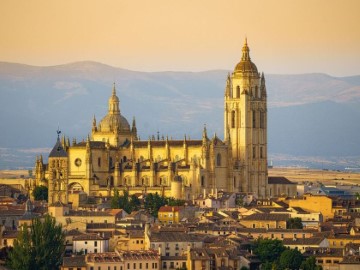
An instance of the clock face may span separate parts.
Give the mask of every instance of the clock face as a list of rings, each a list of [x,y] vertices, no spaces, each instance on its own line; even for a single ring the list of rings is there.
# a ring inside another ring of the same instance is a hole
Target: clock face
[[[75,165],[79,167],[80,167],[82,162],[80,158],[76,158],[75,161]]]

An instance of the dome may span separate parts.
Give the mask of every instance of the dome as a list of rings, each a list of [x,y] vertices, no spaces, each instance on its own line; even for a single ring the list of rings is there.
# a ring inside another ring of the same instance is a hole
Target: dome
[[[121,115],[120,110],[119,103],[119,99],[116,94],[115,83],[112,90],[112,94],[109,99],[108,103],[109,105],[108,114],[100,121],[99,126],[99,131],[106,132],[112,132],[116,130],[121,131],[119,132],[126,131],[130,131],[130,126],[126,118]]]
[[[105,132],[114,132],[117,127],[120,132],[123,131],[130,131],[130,126],[126,118],[119,114],[108,114],[100,121],[99,126],[100,131]]]
[[[242,56],[241,60],[236,66],[234,70],[234,72],[250,73],[257,74],[258,74],[258,71],[256,66],[251,60],[249,52],[250,50],[247,44],[247,39],[245,39],[245,43],[242,49]]]
[[[256,65],[253,62],[249,61],[240,61],[236,66],[235,68],[235,72],[246,72],[253,73],[257,74],[258,72]]]

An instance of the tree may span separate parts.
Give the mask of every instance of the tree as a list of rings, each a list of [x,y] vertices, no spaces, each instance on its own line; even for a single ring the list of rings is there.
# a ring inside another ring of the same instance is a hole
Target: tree
[[[129,193],[125,190],[123,191],[123,195],[119,195],[119,191],[115,187],[114,191],[114,195],[111,200],[111,208],[122,209],[128,213],[130,213],[133,211],[137,211],[140,207],[141,203],[139,199],[134,195],[133,195],[129,197]]]
[[[299,269],[302,263],[303,259],[303,257],[301,253],[296,249],[286,249],[286,250],[282,252],[280,257],[279,260],[279,268],[282,269]]]
[[[31,236],[27,224],[25,224],[22,229],[19,233],[16,240],[14,241],[14,245],[13,249],[9,254],[7,264],[11,269],[26,270],[31,269],[32,265],[32,261],[31,242]]]
[[[111,208],[114,209],[120,208],[119,205],[119,197],[120,199],[119,191],[116,187],[114,190],[114,195],[111,199]]]
[[[285,248],[283,244],[280,240],[274,239],[268,239],[258,238],[254,243],[254,253],[258,256],[260,260],[263,264],[269,262],[267,263],[272,263],[278,259],[283,251],[285,250]]]
[[[301,218],[297,218],[299,217],[295,218],[290,218],[287,222],[287,229],[302,229],[303,227]]]
[[[316,260],[314,256],[312,256],[308,257],[305,261],[303,261],[300,267],[301,269],[306,270],[320,270],[323,268],[320,266],[316,265]]]
[[[150,193],[149,195],[148,193],[145,199],[144,207],[149,211],[152,216],[157,217],[158,215],[158,211],[160,208],[160,207],[165,205],[168,203],[168,199],[165,197],[161,196],[157,193],[154,194]]]
[[[48,200],[48,187],[44,186],[36,186],[33,191],[32,194],[33,195],[35,200]]]
[[[38,269],[42,270],[51,269],[58,269],[61,264],[65,248],[64,242],[65,238],[61,225],[56,225],[55,219],[47,214],[43,220],[39,218],[34,218],[30,227],[30,228],[25,224],[14,243],[14,247],[9,255],[8,266],[13,269],[25,270],[32,269]]]

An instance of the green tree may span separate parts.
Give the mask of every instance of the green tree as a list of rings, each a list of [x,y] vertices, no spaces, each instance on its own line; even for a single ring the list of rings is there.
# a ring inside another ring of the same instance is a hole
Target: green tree
[[[282,252],[280,257],[279,260],[279,264],[278,264],[280,269],[299,269],[304,259],[301,253],[296,249],[286,249],[286,250]]]
[[[185,204],[185,200],[177,199],[176,199],[172,197],[168,197],[166,198],[167,202],[167,205],[172,206],[183,206]]]
[[[151,193],[146,196],[144,206],[150,213],[152,215],[155,217],[159,216],[158,215],[158,211],[160,207],[166,205],[168,201],[165,197],[161,196],[157,193],[153,194]]]
[[[119,197],[120,199],[119,191],[116,187],[114,190],[114,195],[111,199],[111,208],[114,209],[120,208],[119,205]]]
[[[301,218],[297,218],[299,217],[295,218],[290,218],[287,222],[287,229],[302,229],[303,227]]]
[[[61,225],[57,225],[55,219],[47,214],[44,219],[36,218],[33,220],[29,229],[25,224],[20,232],[17,239],[14,242],[14,247],[9,255],[8,266],[13,269],[27,270],[30,269],[38,269],[42,270],[51,269],[58,269],[61,264],[63,255],[65,248],[64,242],[65,238]]]
[[[132,211],[136,211],[140,208],[141,204],[140,200],[135,196],[137,195],[133,195],[129,197],[129,194],[127,190],[123,190],[123,195],[120,195],[118,190],[115,187],[114,191],[114,195],[111,200],[111,208],[117,208],[125,210],[127,213],[131,213]]]
[[[317,265],[316,264],[316,260],[314,256],[312,256],[308,257],[305,261],[303,261],[300,267],[301,269],[306,270],[321,270],[322,268],[321,266]]]
[[[32,194],[33,195],[35,200],[48,200],[48,187],[44,186],[36,186],[33,191]]]
[[[254,252],[259,258],[263,265],[264,264],[269,263],[271,264],[277,260],[285,249],[284,245],[283,245],[282,241],[275,239],[268,239],[258,238],[254,243]]]
[[[7,264],[10,268],[20,270],[26,270],[31,269],[32,265],[32,261],[31,240],[31,233],[26,223],[22,228],[22,229],[19,233],[16,240],[14,242],[14,246],[12,251],[10,251],[8,258]]]

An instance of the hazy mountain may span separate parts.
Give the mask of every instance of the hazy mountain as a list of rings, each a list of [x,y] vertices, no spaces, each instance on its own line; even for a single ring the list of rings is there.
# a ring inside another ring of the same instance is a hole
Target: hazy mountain
[[[131,71],[93,62],[81,62],[58,66],[40,67],[0,62],[0,168],[8,167],[29,166],[33,164],[32,155],[45,151],[32,148],[51,148],[56,139],[56,131],[58,124],[65,135],[79,139],[85,138],[90,131],[94,113],[98,121],[107,113],[107,101],[111,93],[112,83],[116,82],[121,111],[130,123],[135,115],[140,138],[145,139],[158,132],[177,138],[182,138],[185,133],[192,138],[200,138],[203,125],[206,124],[209,131],[223,137],[223,92],[228,71],[222,70],[199,72],[156,72],[152,73]],[[339,78],[321,74],[279,75],[265,74],[269,100],[269,153],[274,155],[333,156],[343,157],[360,155],[359,135],[360,127],[360,76]]]

